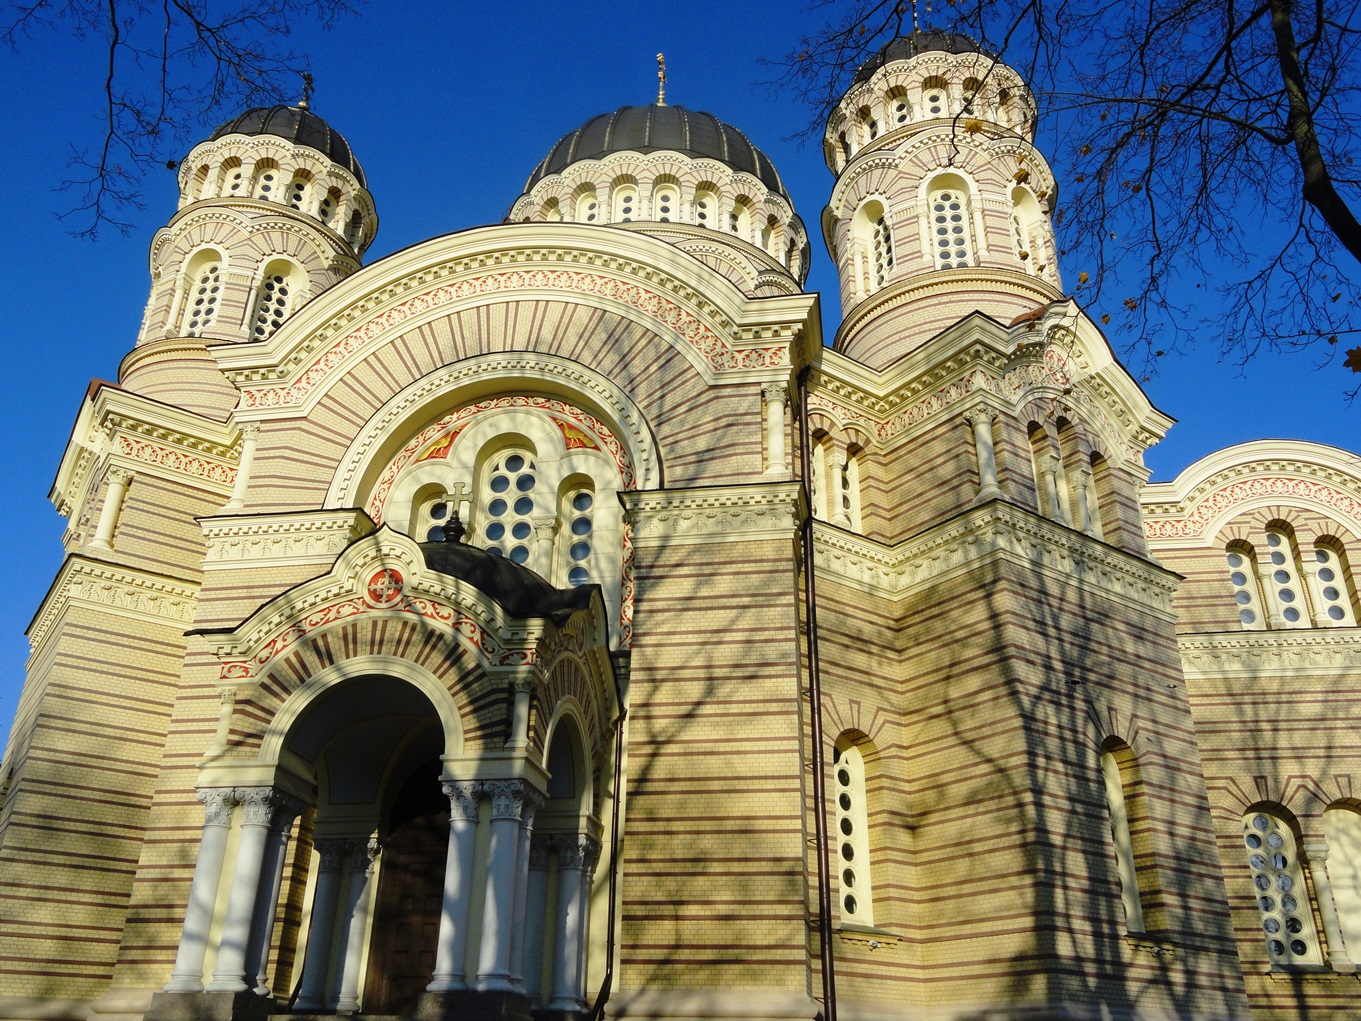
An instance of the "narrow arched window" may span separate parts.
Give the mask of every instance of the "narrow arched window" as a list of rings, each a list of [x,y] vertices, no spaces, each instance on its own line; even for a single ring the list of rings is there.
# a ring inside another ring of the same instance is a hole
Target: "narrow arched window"
[[[310,181],[305,174],[299,173],[294,175],[289,185],[286,199],[288,207],[299,211],[303,210],[307,191]]]
[[[1139,870],[1131,827],[1131,809],[1142,806],[1132,805],[1140,796],[1132,751],[1122,745],[1117,749],[1103,751],[1100,758],[1100,767],[1106,796],[1110,829],[1115,856],[1127,931],[1134,933],[1146,932],[1142,897],[1139,881]]]
[[[254,198],[269,201],[278,200],[279,178],[279,171],[272,160],[262,160],[256,167],[254,176],[252,193]]]
[[[220,170],[218,194],[227,197],[242,196],[245,192],[244,170],[238,158],[229,158],[223,162]]]
[[[1279,528],[1267,529],[1266,538],[1271,568],[1269,585],[1281,619],[1287,628],[1302,628],[1311,626],[1303,589],[1300,584],[1298,565],[1292,535]]]
[[[1325,626],[1353,626],[1357,623],[1349,585],[1349,574],[1342,549],[1320,542],[1313,551],[1315,564],[1313,575],[1316,582],[1315,590],[1321,623]]]
[[[638,192],[632,185],[621,185],[614,192],[614,218],[616,222],[625,223],[634,221],[638,214]]]
[[[595,495],[591,487],[580,484],[568,486],[564,494],[559,517],[565,526],[560,534],[564,554],[562,559],[566,583],[573,588],[595,581],[595,544],[594,537]]]
[[[515,563],[523,565],[530,560],[533,543],[533,522],[538,494],[538,469],[533,455],[527,450],[517,448],[504,451],[492,459],[485,469],[482,488],[480,531],[490,553],[506,557]]]
[[[833,784],[836,807],[836,826],[833,836],[836,847],[840,893],[840,913],[843,923],[873,926],[873,912],[870,852],[864,759],[860,747],[845,736],[836,742],[833,757]]]
[[[874,221],[872,236],[872,261],[876,287],[883,287],[894,266],[894,252],[891,228],[886,215],[882,214]]]
[[[340,194],[338,189],[332,188],[322,198],[319,204],[317,215],[319,220],[329,226],[333,226],[333,220],[340,202]]]
[[[220,303],[223,262],[219,253],[211,250],[206,250],[197,254],[191,259],[187,268],[183,318],[183,336],[199,337],[214,324]]]
[[[655,190],[653,199],[654,207],[654,219],[660,222],[670,222],[677,218],[679,206],[679,194],[676,188],[670,185],[662,185]]]
[[[582,193],[577,197],[575,215],[577,222],[590,223],[596,223],[599,217],[599,201],[593,188]]]
[[[1298,965],[1319,963],[1320,957],[1309,894],[1305,884],[1293,833],[1283,819],[1265,809],[1249,813],[1244,819],[1243,830],[1247,859],[1261,920],[1261,933],[1272,964]]]
[[[939,78],[928,78],[922,84],[922,106],[924,114],[928,117],[933,118],[949,116],[948,101],[948,91],[945,81]]]
[[[848,453],[845,467],[841,476],[840,492],[838,496],[842,514],[848,522],[848,527],[857,531],[862,530],[860,490],[860,454],[852,452]]]
[[[697,226],[709,228],[715,226],[715,218],[718,214],[719,208],[716,195],[710,190],[701,188],[696,190],[694,201],[694,219]]]
[[[899,127],[906,124],[910,118],[910,107],[906,95],[899,94],[891,97],[890,116],[893,128]]]
[[[965,268],[973,264],[974,255],[968,196],[962,185],[951,181],[947,177],[944,184],[938,184],[929,195],[931,234],[936,266],[940,269]]]
[[[1236,544],[1226,548],[1226,557],[1229,570],[1229,579],[1234,591],[1234,599],[1238,609],[1238,618],[1245,629],[1265,629],[1266,622],[1262,615],[1256,575],[1256,557],[1251,547],[1244,544]]]
[[[1336,805],[1328,808],[1322,815],[1322,825],[1329,851],[1325,865],[1332,889],[1340,926],[1349,956],[1353,958],[1361,954],[1361,813],[1354,805]]]
[[[263,339],[271,335],[282,323],[298,302],[302,273],[297,267],[287,261],[279,260],[268,264],[257,291],[251,335],[256,339]]]
[[[541,211],[542,220],[549,222],[559,222],[563,219],[558,199],[554,198],[550,198],[544,204]]]

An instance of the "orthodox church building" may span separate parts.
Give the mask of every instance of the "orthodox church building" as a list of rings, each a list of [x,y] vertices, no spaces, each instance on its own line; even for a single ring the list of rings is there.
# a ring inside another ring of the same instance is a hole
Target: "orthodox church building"
[[[595,116],[552,146],[501,223],[437,237],[365,266],[378,208],[346,140],[304,104],[252,110],[223,125],[182,161],[179,207],[154,237],[146,317],[114,381],[91,383],[50,494],[67,519],[66,559],[29,624],[30,668],[0,774],[0,1018],[34,1021],[237,1021],[279,1013],[515,1021],[578,1018],[916,1021],[1338,1019],[1361,1016],[1360,634],[1353,557],[1361,558],[1361,463],[1353,453],[1304,442],[1248,442],[1201,459],[1170,482],[1150,484],[1141,455],[1170,428],[1063,285],[1050,221],[1058,185],[1032,139],[1037,109],[1024,81],[966,38],[926,32],[893,42],[861,69],[828,124],[822,149],[835,181],[816,230],[840,273],[840,319],[802,288],[814,243],[767,156],[716,116],[658,103]]]

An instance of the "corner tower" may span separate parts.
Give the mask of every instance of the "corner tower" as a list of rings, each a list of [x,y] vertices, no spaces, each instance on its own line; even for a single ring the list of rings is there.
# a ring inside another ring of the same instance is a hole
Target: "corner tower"
[[[303,304],[359,269],[361,256],[376,235],[378,220],[364,174],[347,141],[303,102],[251,109],[218,127],[181,162],[179,210],[157,233],[150,250],[152,289],[134,352],[126,359],[119,376],[124,387],[222,419],[235,403],[235,392],[221,377],[206,350],[209,344],[263,341]]]
[[[918,32],[891,42],[861,68],[830,118],[824,137],[824,156],[837,181],[823,219],[824,239],[838,270],[844,319],[836,341],[836,349],[876,369],[885,368],[970,312],[981,311],[1004,324],[1062,296],[1051,218],[1057,192],[1051,170],[1033,142],[1036,111],[1033,97],[1019,75],[965,36],[941,32]]]

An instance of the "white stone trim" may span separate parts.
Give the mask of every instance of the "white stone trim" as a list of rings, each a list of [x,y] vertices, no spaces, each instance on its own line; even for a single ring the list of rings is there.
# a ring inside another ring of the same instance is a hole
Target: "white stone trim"
[[[957,575],[968,573],[986,561],[1001,557],[1060,581],[1076,581],[1120,600],[1137,605],[1169,621],[1174,620],[1171,599],[1176,586],[1175,574],[1011,505],[999,502],[969,511],[921,536],[893,547],[816,522],[814,526],[814,563],[820,574],[833,577],[855,589],[887,599],[901,600]]]
[[[122,618],[184,630],[194,617],[199,585],[190,581],[113,565],[72,554],[63,565],[27,631],[31,648],[35,650],[42,644],[55,622],[70,605],[77,605]]]
[[[200,520],[208,549],[203,566],[205,570],[238,569],[245,567],[328,566],[351,543],[373,531],[375,526],[362,511],[355,509],[330,510],[263,515],[224,515]]]
[[[783,482],[752,485],[621,493],[633,529],[633,544],[638,548],[776,539],[792,541],[796,536],[801,516],[801,489],[798,483]]]
[[[1183,635],[1178,638],[1186,679],[1222,680],[1226,678],[1333,678],[1354,677],[1361,664],[1361,630],[1328,628],[1316,630],[1262,631]]]

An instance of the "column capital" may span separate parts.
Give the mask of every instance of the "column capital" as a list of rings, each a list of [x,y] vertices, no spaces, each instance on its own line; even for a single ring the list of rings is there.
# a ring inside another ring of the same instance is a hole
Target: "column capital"
[[[557,837],[557,844],[560,868],[569,868],[588,874],[592,873],[600,850],[600,844],[589,836],[577,834]]]
[[[234,797],[243,807],[243,824],[270,826],[276,813],[284,808],[286,795],[273,787],[239,787],[234,789]],[[295,803],[295,799],[287,798],[288,801]]]
[[[849,461],[848,454],[845,448],[841,446],[836,446],[830,454],[829,459],[834,469],[839,470],[844,469],[847,465]]]
[[[536,834],[531,839],[528,864],[529,869],[546,869],[548,865],[548,857],[554,846],[554,836],[546,834]]]
[[[451,809],[451,819],[476,823],[479,818],[479,797],[483,785],[477,781],[454,781],[442,783],[442,792],[450,799]]]
[[[767,383],[762,385],[761,392],[763,401],[768,404],[787,405],[789,397],[788,386],[784,383]]]
[[[134,479],[135,475],[131,470],[117,466],[112,466],[107,469],[105,477],[107,482],[127,485]]]
[[[237,801],[234,788],[200,788],[196,794],[196,798],[205,805],[205,825],[230,826],[233,809]]]
[[[984,423],[990,423],[998,417],[998,412],[992,406],[980,402],[964,412],[963,417],[972,425],[977,426]]]
[[[483,782],[483,789],[491,801],[492,807],[492,819],[509,819],[520,820],[522,814],[524,791],[529,785],[523,780],[492,780]]]
[[[535,516],[530,519],[535,532],[536,540],[551,540],[555,535],[557,528],[557,518],[552,516]]]
[[[240,426],[240,432],[243,440],[257,440],[260,432],[260,423],[252,421],[245,423]]]
[[[1308,864],[1325,864],[1329,858],[1330,849],[1325,839],[1319,838],[1306,839],[1302,841],[1300,847]]]
[[[313,846],[320,858],[320,871],[336,872],[341,869],[344,859],[350,851],[350,840],[343,838],[324,838],[315,840]]]
[[[381,843],[376,837],[351,839],[346,842],[351,866],[354,871],[358,872],[371,873],[374,863],[382,849]]]

